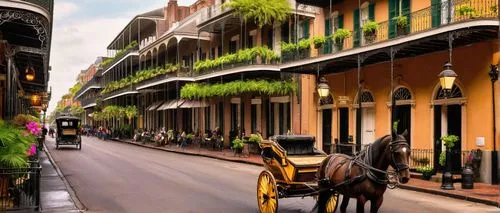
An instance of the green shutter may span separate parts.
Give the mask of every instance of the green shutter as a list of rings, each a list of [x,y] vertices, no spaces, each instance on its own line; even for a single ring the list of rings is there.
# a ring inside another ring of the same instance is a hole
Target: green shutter
[[[339,29],[343,29],[344,27],[344,15],[339,15],[338,18],[338,27]]]
[[[396,37],[397,33],[397,22],[393,18],[397,17],[399,14],[399,0],[389,0],[389,38],[393,38]]]
[[[402,10],[401,13],[402,15],[407,17],[408,21],[408,25],[406,29],[406,32],[412,32],[410,31],[411,27],[411,0],[400,0],[402,1],[401,4],[402,5],[401,10]]]
[[[432,25],[433,29],[435,27],[439,27],[441,23],[441,0],[432,0],[431,3],[431,9]]]
[[[368,10],[369,16],[369,20],[374,21],[375,21],[375,3],[371,3],[370,5],[369,3]]]
[[[331,19],[325,19],[325,37],[331,36],[332,30]],[[327,39],[327,41],[324,46],[324,54],[331,53],[332,49],[332,41],[331,39]]]
[[[310,22],[309,24],[309,19],[305,19],[307,20],[304,20],[303,25],[303,38],[309,38],[310,34],[309,33],[310,27],[309,29]]]
[[[360,19],[359,14],[360,16],[360,11],[359,9],[355,9],[353,13],[353,19],[354,37],[353,35],[354,41],[353,40],[354,44],[353,42],[354,47],[359,47],[360,45],[361,36],[360,23]]]

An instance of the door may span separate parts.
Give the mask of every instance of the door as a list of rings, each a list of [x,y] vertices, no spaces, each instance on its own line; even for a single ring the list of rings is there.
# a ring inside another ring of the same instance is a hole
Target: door
[[[362,140],[363,144],[369,144],[375,141],[375,115],[374,117],[375,112],[375,108],[371,107],[367,107],[369,108],[363,108],[362,111],[362,116],[363,120],[362,125],[362,135],[363,139]]]
[[[401,134],[405,132],[403,131],[408,131],[408,135],[411,136],[411,105],[400,105],[396,107],[396,115],[394,119],[398,122],[397,134]],[[408,137],[407,141],[411,148],[411,137]]]
[[[461,106],[459,105],[448,105],[447,108],[447,117],[448,135],[455,135],[459,137],[459,141],[455,142],[455,144],[451,151],[452,172],[457,174],[461,172],[461,144],[462,134],[461,127],[462,119]]]
[[[350,142],[349,137],[349,109],[347,108],[339,108],[339,139],[340,144],[346,144]],[[352,147],[345,145],[341,146],[337,146],[337,152],[338,152],[350,155],[353,154],[352,151]]]
[[[322,138],[323,142],[322,143],[323,151],[327,153],[328,153],[332,152],[330,150],[332,142],[332,137],[331,139],[332,131],[332,109],[325,109],[323,110],[322,111]]]
[[[436,171],[440,171],[443,169],[439,163],[439,157],[442,151],[443,151],[442,146],[441,135],[442,137],[442,106],[440,105],[435,105],[434,108],[434,160],[433,164]]]

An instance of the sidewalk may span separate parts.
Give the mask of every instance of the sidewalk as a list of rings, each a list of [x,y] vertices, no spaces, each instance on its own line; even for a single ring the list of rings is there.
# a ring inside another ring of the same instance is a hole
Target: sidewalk
[[[481,183],[474,183],[474,189],[462,189],[460,183],[454,183],[455,190],[443,190],[440,187],[442,183],[438,182],[426,181],[416,177],[410,179],[409,183],[400,185],[399,188],[433,194],[480,203],[500,207],[500,186]],[[146,145],[128,140],[118,140],[121,142],[149,148],[167,151],[176,153],[206,157],[223,160],[260,166],[263,166],[262,158],[258,155],[252,155],[241,157],[235,156],[230,150],[218,151],[212,151],[207,149],[191,148],[180,149],[180,148],[174,146],[160,147],[156,147],[152,145]]]
[[[42,166],[41,177],[41,183],[40,203],[42,212],[61,213],[80,212],[76,207],[63,181],[52,164],[49,158],[45,152],[40,152],[40,161]]]

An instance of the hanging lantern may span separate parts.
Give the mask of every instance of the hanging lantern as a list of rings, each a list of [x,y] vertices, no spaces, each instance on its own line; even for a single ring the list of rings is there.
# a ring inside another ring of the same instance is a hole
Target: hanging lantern
[[[42,101],[40,96],[35,94],[34,93],[31,97],[31,102],[32,106],[40,106],[42,105]]]
[[[327,98],[330,93],[330,89],[327,83],[328,83],[326,79],[323,77],[321,77],[317,86],[318,93],[320,98]]]
[[[446,63],[444,66],[444,70],[438,75],[442,89],[447,92],[451,90],[454,84],[454,82],[456,78],[458,75],[451,69],[452,65],[450,63]]]
[[[25,70],[25,76],[27,81],[33,81],[35,78],[35,69],[30,65],[28,65]]]

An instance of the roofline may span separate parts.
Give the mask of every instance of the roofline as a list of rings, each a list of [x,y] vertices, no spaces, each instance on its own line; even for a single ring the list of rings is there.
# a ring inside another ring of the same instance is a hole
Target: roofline
[[[127,28],[130,25],[135,21],[136,21],[140,19],[153,20],[151,21],[158,20],[166,20],[165,17],[161,18],[157,17],[151,17],[139,15],[136,15],[135,17],[131,19],[128,23],[115,37],[109,44],[107,47],[107,49],[110,49],[111,47],[119,38],[124,32]]]

